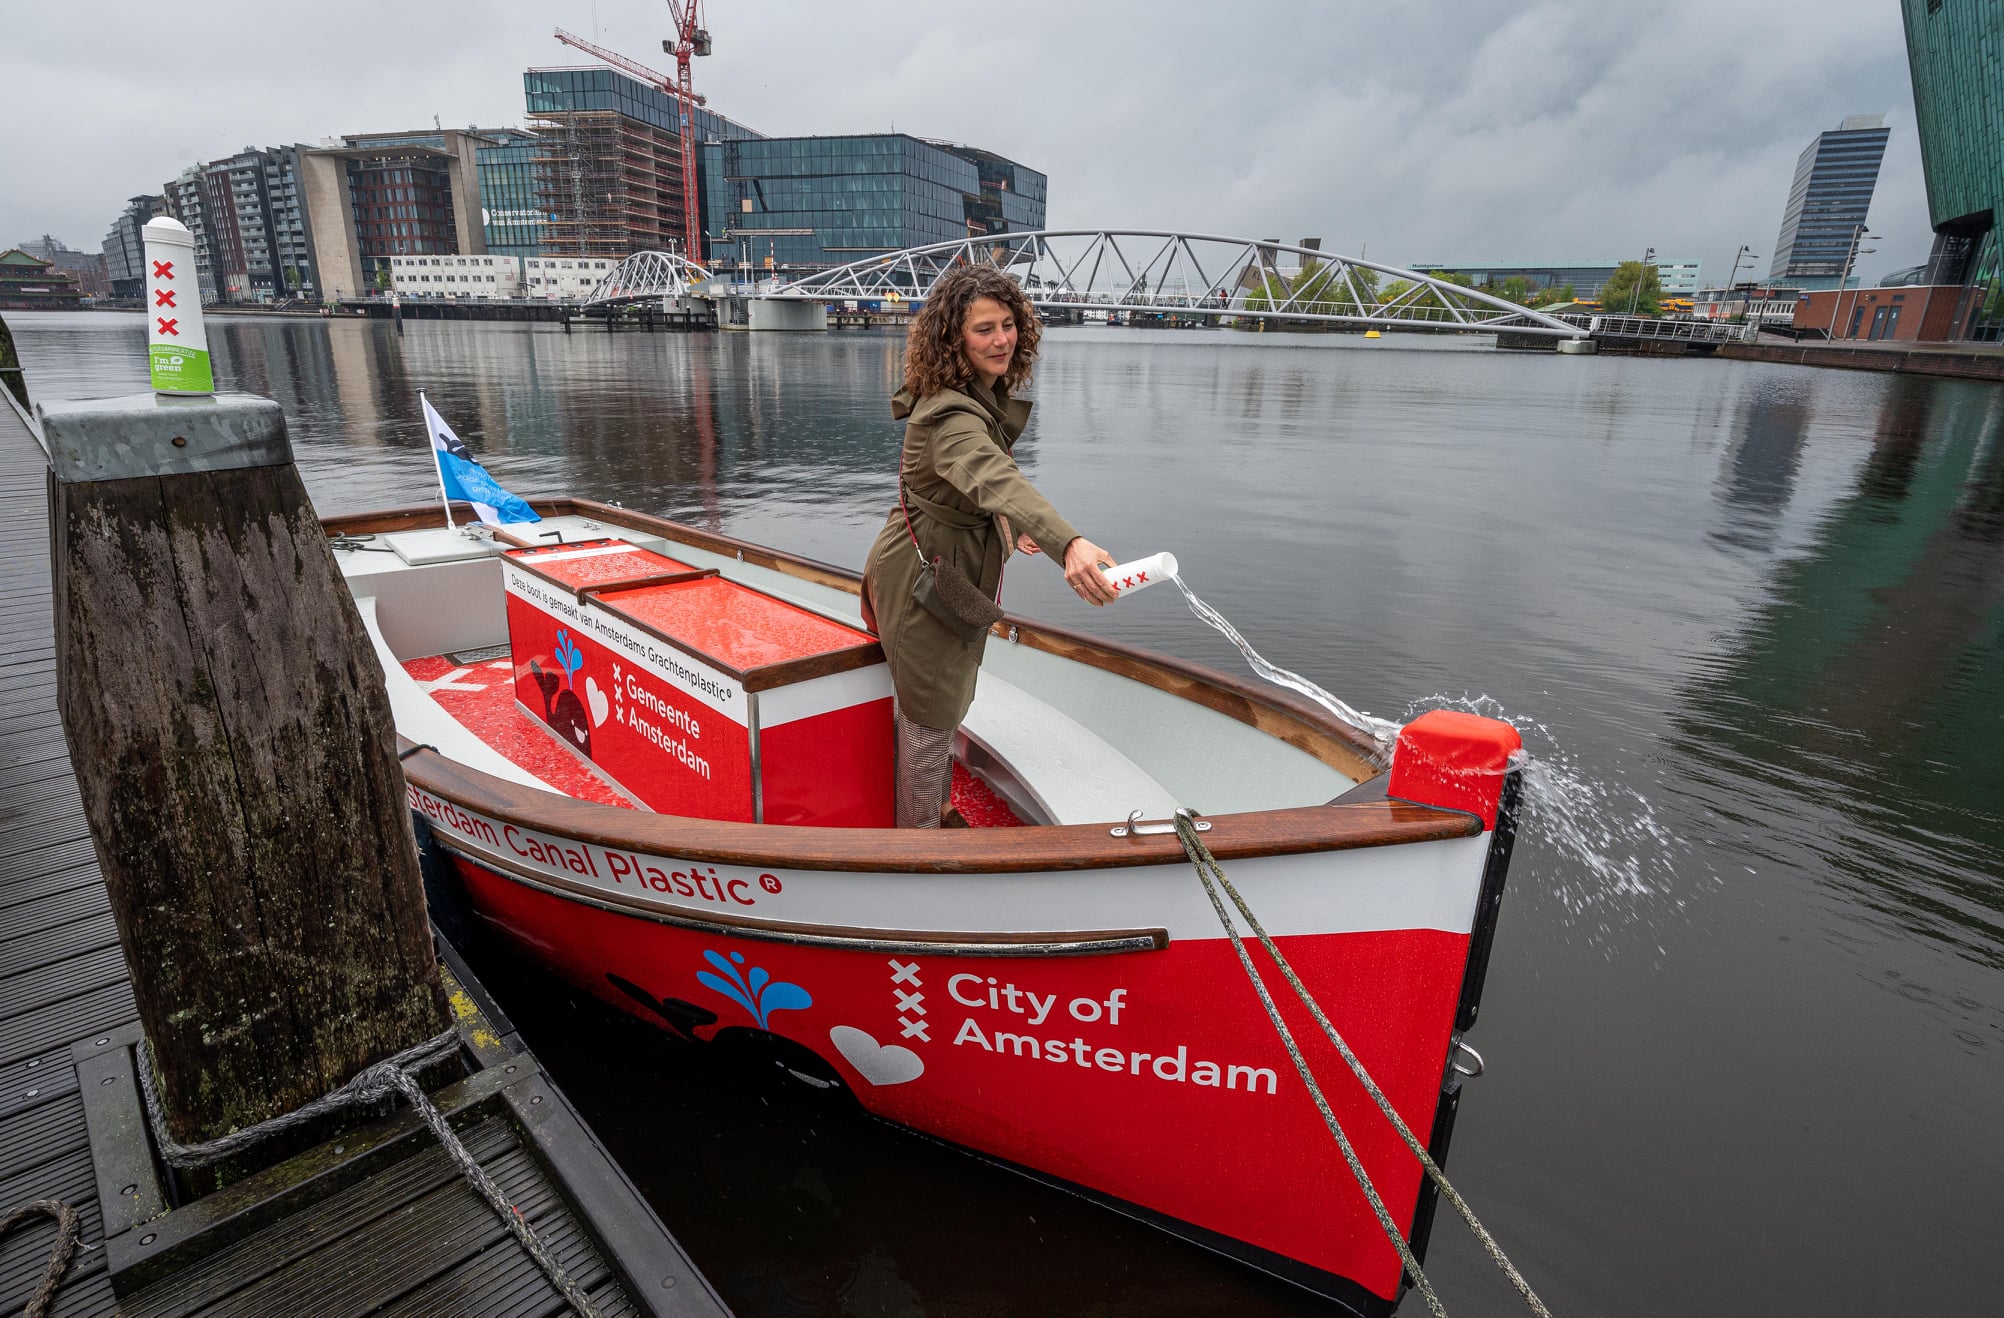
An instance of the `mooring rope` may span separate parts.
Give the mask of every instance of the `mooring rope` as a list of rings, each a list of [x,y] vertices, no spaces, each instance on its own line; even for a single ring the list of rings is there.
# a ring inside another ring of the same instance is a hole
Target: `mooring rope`
[[[1193,820],[1188,811],[1179,809],[1175,817],[1176,829],[1239,960],[1296,1069],[1386,1235],[1398,1253],[1405,1268],[1437,1318],[1447,1318],[1446,1311],[1381,1198],[1272,999],[1227,912],[1212,876],[1222,881],[1223,873],[1196,835]]]
[[[24,1318],[44,1318],[79,1242],[81,1231],[79,1214],[68,1203],[59,1200],[41,1199],[26,1203],[0,1219],[0,1238],[4,1238],[20,1225],[39,1215],[46,1215],[56,1219],[57,1236],[37,1287],[22,1312]]]
[[[593,1300],[574,1282],[537,1233],[453,1133],[444,1115],[434,1106],[408,1071],[392,1070],[388,1082],[408,1100],[457,1165],[468,1182],[481,1194],[503,1223],[581,1318],[599,1318]]]
[[[402,1096],[436,1137],[451,1160],[581,1318],[599,1318],[595,1304],[573,1280],[523,1216],[468,1151],[414,1077],[413,1072],[448,1055],[460,1042],[456,1026],[433,1038],[363,1069],[345,1084],[296,1109],[203,1143],[181,1144],[169,1138],[165,1113],[154,1083],[150,1040],[146,1041],[144,1055],[136,1059],[146,1111],[162,1160],[179,1169],[205,1166],[241,1152],[266,1139],[347,1107],[372,1103],[394,1094]]]
[[[456,1027],[362,1070],[345,1084],[300,1107],[203,1143],[181,1144],[170,1137],[164,1108],[155,1085],[151,1042],[146,1040],[144,1056],[136,1059],[143,1096],[162,1161],[178,1169],[201,1168],[244,1151],[266,1139],[351,1106],[378,1101],[395,1087],[384,1079],[388,1072],[400,1073],[406,1068],[419,1068],[443,1057],[458,1045],[458,1032]]]
[[[1195,830],[1193,816],[1185,809],[1175,814],[1176,830],[1234,947],[1289,1055],[1311,1092],[1378,1216],[1431,1308],[1442,1318],[1446,1313],[1351,1150],[1295,1042],[1253,966],[1248,953],[1216,890],[1221,886],[1298,997],[1444,1196],[1448,1199],[1538,1318],[1552,1318],[1547,1308],[1397,1112],[1306,987]]]

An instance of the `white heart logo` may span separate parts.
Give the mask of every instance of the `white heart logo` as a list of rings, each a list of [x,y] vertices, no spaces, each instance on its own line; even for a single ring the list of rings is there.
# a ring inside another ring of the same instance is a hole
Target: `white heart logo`
[[[594,727],[601,726],[607,720],[609,709],[609,701],[604,691],[599,687],[594,678],[587,677],[586,694]]]
[[[898,1045],[880,1045],[872,1035],[860,1029],[839,1025],[830,1029],[830,1039],[843,1058],[874,1086],[887,1086],[910,1082],[923,1074],[924,1062],[915,1052]]]

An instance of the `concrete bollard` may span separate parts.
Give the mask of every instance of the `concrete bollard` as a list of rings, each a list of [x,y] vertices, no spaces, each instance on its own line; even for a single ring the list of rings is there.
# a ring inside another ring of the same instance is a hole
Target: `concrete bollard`
[[[441,1034],[449,1020],[426,914],[392,718],[378,663],[294,465],[278,404],[230,392],[208,397],[137,396],[39,407],[50,463],[58,701],[173,1139],[199,1143],[300,1107],[378,1060]],[[194,360],[185,354],[176,387],[188,388]],[[195,281],[173,257],[177,288]]]

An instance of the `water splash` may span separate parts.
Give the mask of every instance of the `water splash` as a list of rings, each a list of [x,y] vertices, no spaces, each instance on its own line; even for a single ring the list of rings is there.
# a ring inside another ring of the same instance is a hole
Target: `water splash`
[[[1255,650],[1228,620],[1197,596],[1179,575],[1172,577],[1195,615],[1231,641],[1259,677],[1306,696],[1378,742],[1388,760],[1402,725],[1432,708],[1458,709],[1511,724],[1523,740],[1524,789],[1519,819],[1519,856],[1537,863],[1541,890],[1560,901],[1567,923],[1581,928],[1597,943],[1615,926],[1631,923],[1640,911],[1653,906],[1681,910],[1690,882],[1691,844],[1662,823],[1649,799],[1632,787],[1592,773],[1562,747],[1550,729],[1538,720],[1510,714],[1494,698],[1437,695],[1413,702],[1396,723],[1356,709],[1305,677],[1274,665]]]
[[[1519,819],[1520,858],[1536,863],[1540,890],[1558,900],[1572,923],[1605,933],[1609,923],[1627,923],[1646,907],[1681,909],[1691,881],[1692,844],[1663,823],[1650,799],[1630,785],[1593,773],[1563,747],[1549,727],[1534,719],[1509,713],[1494,697],[1436,695],[1412,703],[1406,710],[1408,719],[1435,708],[1457,709],[1511,724],[1523,739],[1524,787]]]

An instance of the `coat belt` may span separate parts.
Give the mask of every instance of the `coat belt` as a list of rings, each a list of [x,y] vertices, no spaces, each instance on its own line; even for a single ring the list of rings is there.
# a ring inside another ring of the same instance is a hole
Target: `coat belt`
[[[927,498],[913,491],[907,483],[903,488],[909,502],[942,526],[955,530],[965,531],[979,528],[990,523],[991,519],[987,516],[979,513],[971,514]]]

